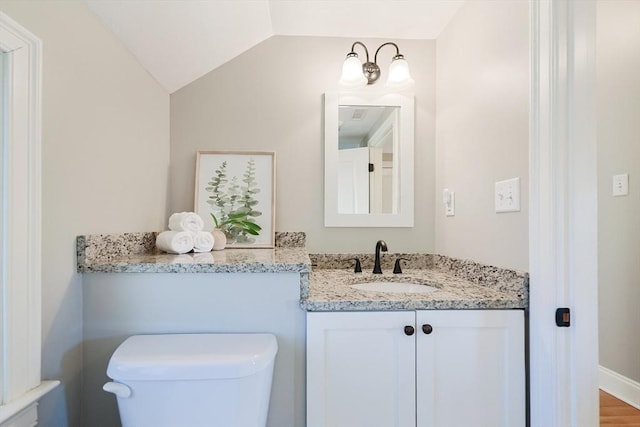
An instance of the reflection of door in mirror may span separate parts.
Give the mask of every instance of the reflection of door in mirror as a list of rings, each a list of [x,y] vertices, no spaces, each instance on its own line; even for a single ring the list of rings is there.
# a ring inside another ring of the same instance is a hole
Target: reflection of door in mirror
[[[371,106],[352,106],[340,105],[339,110],[339,126],[338,157],[339,161],[338,180],[338,210],[340,214],[384,213],[388,214],[397,213],[398,201],[398,166],[397,145],[398,141],[397,124],[399,107]]]
[[[367,147],[360,147],[358,148],[340,149],[338,155],[338,213],[342,214],[365,213],[369,213],[369,174],[368,170],[369,152]]]

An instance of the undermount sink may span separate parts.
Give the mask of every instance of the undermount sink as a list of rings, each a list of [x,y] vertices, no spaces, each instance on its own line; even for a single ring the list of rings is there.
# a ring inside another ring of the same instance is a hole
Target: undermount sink
[[[417,283],[393,282],[382,281],[378,282],[371,282],[354,284],[349,286],[352,288],[365,291],[397,293],[429,293],[438,290],[438,288]]]

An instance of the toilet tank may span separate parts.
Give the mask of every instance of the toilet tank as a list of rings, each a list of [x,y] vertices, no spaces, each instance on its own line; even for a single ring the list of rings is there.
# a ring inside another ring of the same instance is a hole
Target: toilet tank
[[[106,374],[115,381],[105,384],[104,389],[117,395],[122,427],[264,427],[266,423],[277,343],[275,336],[268,334],[167,334],[163,335],[139,335],[130,337],[119,346],[110,359]]]

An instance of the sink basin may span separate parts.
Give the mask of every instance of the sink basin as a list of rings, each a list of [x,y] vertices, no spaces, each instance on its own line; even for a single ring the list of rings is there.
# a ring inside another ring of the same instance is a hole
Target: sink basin
[[[352,288],[365,291],[392,293],[429,293],[438,290],[438,288],[420,284],[418,283],[390,282],[384,282],[371,282],[355,284],[349,286]]]

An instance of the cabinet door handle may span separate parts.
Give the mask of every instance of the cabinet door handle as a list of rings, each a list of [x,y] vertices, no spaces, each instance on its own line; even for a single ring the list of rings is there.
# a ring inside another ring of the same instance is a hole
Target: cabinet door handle
[[[431,334],[433,330],[433,327],[429,324],[423,324],[422,326],[422,330],[424,334]]]
[[[412,326],[408,325],[404,327],[404,331],[406,335],[410,336],[414,334],[415,332],[415,328]]]

